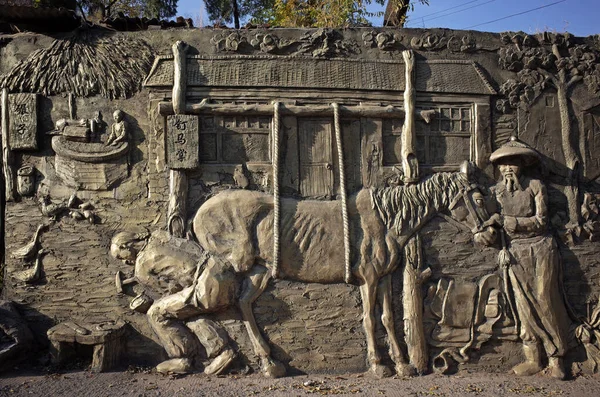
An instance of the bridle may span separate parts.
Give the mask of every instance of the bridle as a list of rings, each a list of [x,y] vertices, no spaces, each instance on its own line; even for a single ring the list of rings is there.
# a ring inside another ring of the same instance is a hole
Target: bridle
[[[468,211],[468,212],[471,217],[475,223],[475,228],[471,231],[474,233],[479,232],[481,228],[483,223],[487,219],[482,219],[482,215],[474,207],[471,198],[470,193],[475,190],[479,190],[479,186],[476,184],[472,184],[468,186],[461,188],[459,193],[457,194],[448,207],[448,210],[452,211],[457,205],[462,198]]]

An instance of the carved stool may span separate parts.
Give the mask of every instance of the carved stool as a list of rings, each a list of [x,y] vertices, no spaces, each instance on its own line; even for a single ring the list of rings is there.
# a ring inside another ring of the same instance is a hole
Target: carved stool
[[[52,346],[51,350],[53,361],[56,365],[61,365],[74,355],[76,344],[93,346],[93,356],[91,370],[95,372],[103,372],[111,369],[118,365],[122,351],[124,348],[125,321],[119,320],[116,322],[110,321],[99,323],[86,323],[64,322],[57,325],[48,330],[47,334]]]

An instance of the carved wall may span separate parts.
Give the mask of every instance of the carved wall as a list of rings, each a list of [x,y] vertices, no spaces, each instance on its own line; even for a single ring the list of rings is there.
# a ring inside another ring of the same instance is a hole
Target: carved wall
[[[30,34],[16,35],[0,50],[1,86],[6,88],[2,129],[6,194],[2,298],[16,301],[41,344],[47,344],[46,330],[63,321],[93,322],[124,319],[132,325],[127,334],[127,363],[157,364],[165,354],[145,315],[129,309],[130,297],[116,292],[115,272],[131,275],[134,270],[109,255],[112,236],[119,231],[149,232],[171,228],[174,213],[184,219],[183,237],[195,239],[189,225],[204,201],[225,190],[242,189],[274,193],[274,104],[280,102],[278,191],[281,197],[342,200],[340,156],[343,160],[344,183],[349,196],[365,188],[402,185],[409,173],[402,161],[412,149],[421,177],[444,171],[457,171],[465,159],[480,167],[479,184],[490,187],[498,176],[488,158],[513,135],[541,153],[544,165],[535,174],[548,184],[551,223],[559,244],[564,267],[564,291],[576,314],[587,317],[600,298],[600,261],[598,200],[600,192],[599,63],[600,44],[595,37],[505,35],[444,30],[384,30],[380,29],[231,31],[207,30],[124,33],[93,31],[84,37],[56,38]],[[259,328],[273,348],[273,356],[295,373],[356,372],[368,369],[359,287],[345,284],[305,284],[277,279],[253,305]],[[468,345],[476,311],[506,310],[501,298],[481,300],[477,292],[488,276],[501,274],[496,261],[498,249],[476,246],[469,228],[440,214],[419,231],[423,249],[423,267],[433,271],[421,287],[425,306],[423,321],[431,363],[444,348]],[[493,371],[507,369],[520,360],[519,339],[510,327],[495,325],[464,366],[481,365]],[[259,363],[236,308],[207,316],[222,324],[247,365],[258,369]],[[402,267],[393,273],[393,309],[397,334],[403,335]],[[407,84],[414,87],[414,144],[406,144]],[[107,142],[119,122],[112,118],[115,110],[122,110],[127,139],[114,146]],[[108,68],[104,77],[81,58],[98,48],[98,62]],[[171,46],[177,41],[185,42],[183,76],[177,77],[177,56]],[[338,153],[333,103],[338,103],[343,154]],[[70,58],[47,55],[70,39],[72,43]],[[547,66],[554,47],[559,48],[566,66]],[[407,81],[405,50],[413,50],[415,72]],[[584,366],[585,354],[577,348],[567,357],[578,368]],[[15,256],[31,240],[44,251]],[[429,311],[440,293],[448,306],[435,313]],[[377,343],[385,350],[385,330],[378,324]],[[173,87],[183,82],[183,103],[179,104]],[[570,132],[565,141],[565,118],[570,121]],[[76,73],[78,66],[88,67],[88,73]],[[566,89],[566,107],[558,104]],[[578,173],[575,186],[571,181],[573,168]],[[35,239],[37,226],[48,224]],[[566,141],[574,148],[565,152]]]

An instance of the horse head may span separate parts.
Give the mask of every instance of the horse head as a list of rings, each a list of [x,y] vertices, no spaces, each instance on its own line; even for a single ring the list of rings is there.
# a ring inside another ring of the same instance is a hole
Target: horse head
[[[475,181],[476,166],[470,162],[466,161],[461,165],[460,172],[466,175],[468,183],[464,184],[450,203],[447,209],[451,218],[470,229],[474,233],[478,231],[481,227],[482,223],[490,218],[485,205],[485,199],[480,187]]]

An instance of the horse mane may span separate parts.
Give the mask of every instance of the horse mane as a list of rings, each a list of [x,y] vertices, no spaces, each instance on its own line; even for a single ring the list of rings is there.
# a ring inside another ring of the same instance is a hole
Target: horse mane
[[[377,210],[381,219],[389,230],[394,230],[398,236],[414,231],[426,218],[448,207],[451,201],[459,192],[461,188],[468,185],[468,178],[463,172],[444,172],[434,174],[419,183],[403,186],[370,189],[373,207]]]

